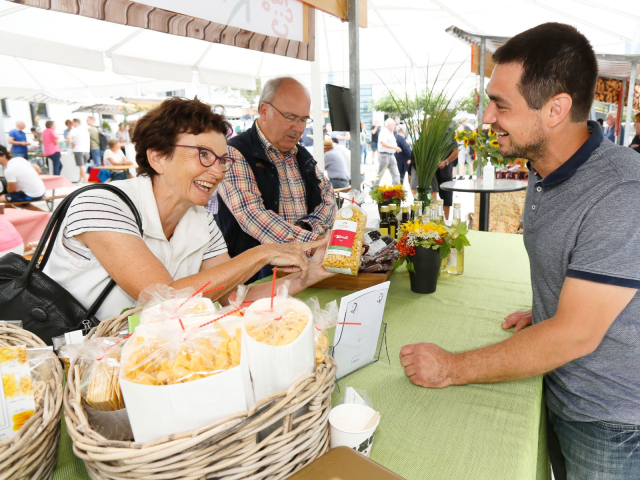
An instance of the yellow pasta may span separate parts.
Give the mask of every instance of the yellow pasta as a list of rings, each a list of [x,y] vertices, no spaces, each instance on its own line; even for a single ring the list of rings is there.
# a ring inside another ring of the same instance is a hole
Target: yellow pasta
[[[281,319],[274,320],[266,322],[259,322],[245,326],[247,333],[255,340],[266,345],[279,346],[288,345],[298,338],[308,323],[310,317],[294,310],[288,310],[283,314]]]
[[[330,243],[327,249],[323,265],[328,271],[357,276],[360,265],[362,253],[362,249],[367,220],[366,214],[356,205],[349,205],[338,211],[332,230]]]
[[[152,385],[168,385],[188,382],[208,377],[240,365],[241,349],[241,329],[236,328],[232,337],[223,329],[217,330],[213,338],[205,337],[187,338],[182,341],[178,340],[174,344],[169,344],[165,338],[146,335],[136,335],[131,343],[127,348],[129,352],[122,369],[124,378],[134,383]],[[222,341],[216,346],[221,337]]]

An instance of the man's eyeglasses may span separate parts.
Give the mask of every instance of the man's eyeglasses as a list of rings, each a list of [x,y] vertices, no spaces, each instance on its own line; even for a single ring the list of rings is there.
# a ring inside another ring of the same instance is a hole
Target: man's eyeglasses
[[[202,166],[207,168],[212,166],[217,162],[219,163],[223,172],[227,172],[231,167],[233,163],[233,159],[228,156],[219,156],[214,152],[210,149],[205,147],[185,145],[174,145],[174,147],[196,148],[199,153],[199,159]]]
[[[310,125],[313,121],[309,116],[301,117],[297,115],[288,113],[286,114],[280,111],[279,109],[269,102],[263,102],[269,105],[273,108],[279,113],[283,116],[287,124],[292,125],[297,125],[299,122],[308,125]]]

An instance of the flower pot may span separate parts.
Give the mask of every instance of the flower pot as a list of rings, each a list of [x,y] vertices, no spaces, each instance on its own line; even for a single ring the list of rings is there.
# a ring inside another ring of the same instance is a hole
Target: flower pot
[[[408,257],[413,264],[415,272],[409,272],[411,289],[415,293],[427,294],[434,293],[436,289],[438,277],[442,261],[439,250],[428,249],[421,247],[416,247],[416,254]]]

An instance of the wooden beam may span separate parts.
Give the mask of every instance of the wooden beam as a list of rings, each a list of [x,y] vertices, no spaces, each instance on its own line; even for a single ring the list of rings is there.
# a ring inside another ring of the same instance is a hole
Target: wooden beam
[[[480,73],[480,48],[475,45],[471,45],[471,72],[477,75],[481,74]],[[490,78],[492,74],[495,64],[492,60],[491,55],[488,51],[485,57],[485,75],[483,76]]]
[[[135,27],[149,29],[170,34],[189,37],[214,43],[218,43],[312,61],[314,57],[315,27],[315,8],[304,5],[304,36],[307,42],[298,42],[255,33],[226,25],[145,5],[129,0],[8,0],[14,3],[38,8],[79,15],[87,17]],[[360,0],[360,7],[366,9],[366,0]],[[346,0],[326,0],[336,2],[344,2],[346,11]]]
[[[352,0],[300,0],[304,3],[319,10],[323,11],[344,21],[348,21],[347,15],[348,11],[348,3]],[[359,0],[359,22],[360,27],[365,28],[368,26],[367,10],[367,0]]]

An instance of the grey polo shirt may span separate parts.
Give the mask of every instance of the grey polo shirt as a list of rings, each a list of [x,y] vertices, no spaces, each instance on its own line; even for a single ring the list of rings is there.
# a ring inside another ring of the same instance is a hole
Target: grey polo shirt
[[[543,179],[533,170],[530,175],[525,205],[524,224],[524,241],[530,260],[533,297],[533,324],[555,316],[562,287],[566,277],[640,289],[640,157],[631,149],[615,145],[604,137],[598,124],[589,121],[590,137],[567,162]],[[640,425],[640,292],[631,301],[612,324],[598,348],[591,354],[573,361],[545,375],[545,394],[548,407],[563,419],[577,421],[602,421]]]

